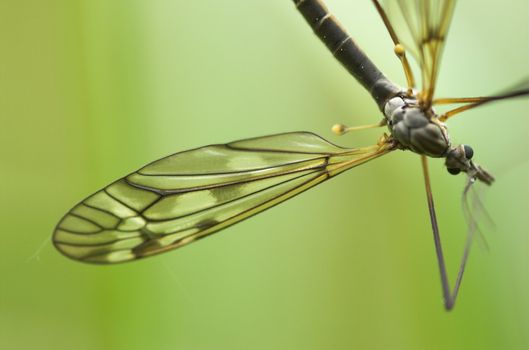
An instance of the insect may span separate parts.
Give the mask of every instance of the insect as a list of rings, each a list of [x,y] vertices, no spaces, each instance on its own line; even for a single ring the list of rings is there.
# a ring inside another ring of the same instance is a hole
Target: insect
[[[468,179],[465,194],[475,181],[491,185],[494,177],[473,161],[473,149],[467,145],[452,145],[445,122],[463,111],[495,101],[529,94],[527,84],[495,96],[470,98],[434,98],[441,55],[454,9],[455,0],[389,0],[383,4],[377,0],[372,0],[390,34],[396,54],[402,63],[407,83],[404,89],[391,82],[361,50],[320,0],[294,0],[294,4],[315,32],[335,57],[371,94],[383,115],[377,124],[354,127],[335,125],[332,130],[338,134],[369,128],[387,127],[388,134],[383,134],[374,145],[361,148],[345,148],[335,145],[312,133],[294,132],[207,146],[174,154],[151,163],[111,184],[80,202],[61,219],[54,231],[53,242],[56,248],[67,257],[87,263],[111,264],[143,258],[180,247],[207,236],[282,202],[347,170],[396,150],[409,150],[421,156],[430,217],[441,278],[445,309],[453,308],[461,282],[474,230],[470,230],[454,287],[450,287],[443,255],[428,172],[427,157],[444,158],[449,174],[465,173]],[[407,52],[413,56],[421,68],[421,88],[417,89]],[[461,104],[440,115],[432,107],[442,104]],[[405,26],[396,26],[403,21]]]

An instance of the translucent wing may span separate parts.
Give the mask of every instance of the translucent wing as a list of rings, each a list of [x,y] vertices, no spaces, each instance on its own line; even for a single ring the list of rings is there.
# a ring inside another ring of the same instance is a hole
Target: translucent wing
[[[392,147],[389,143],[381,142],[375,146],[358,149],[345,149],[332,144],[314,134],[302,132],[296,132],[243,140],[223,145],[213,145],[175,154],[154,162],[104,188],[79,203],[64,216],[55,229],[53,241],[58,250],[70,258],[93,263],[114,263],[145,257],[185,245],[251,216],[298,194],[345,170],[375,158],[390,151]]]
[[[382,5],[399,40],[404,46],[415,58],[420,65],[422,78],[421,100],[429,107],[434,96],[436,80],[438,75],[440,60],[446,37],[452,17],[455,4],[455,0],[384,0]]]

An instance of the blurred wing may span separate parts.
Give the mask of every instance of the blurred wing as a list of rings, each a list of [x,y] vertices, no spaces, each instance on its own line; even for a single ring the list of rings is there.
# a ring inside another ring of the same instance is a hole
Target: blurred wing
[[[243,140],[223,145],[213,145],[179,153],[160,159],[117,181],[85,199],[66,214],[56,227],[53,238],[54,245],[65,255],[73,259],[94,263],[116,263],[145,257],[185,245],[258,213],[296,195],[336,174],[386,153],[392,149],[387,143],[360,149],[345,149],[332,144],[314,134],[301,132],[296,132]]]
[[[434,95],[436,82],[440,64],[440,60],[446,37],[452,17],[455,4],[455,0],[385,0],[382,5],[400,41],[405,47],[415,58],[420,65],[422,78],[421,99],[428,107],[430,105]]]

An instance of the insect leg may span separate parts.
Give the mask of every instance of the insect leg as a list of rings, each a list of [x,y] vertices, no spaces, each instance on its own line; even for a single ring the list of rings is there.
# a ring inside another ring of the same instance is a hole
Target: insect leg
[[[450,310],[454,307],[463,276],[470,250],[473,238],[473,231],[470,231],[467,237],[457,276],[453,290],[451,290],[446,269],[445,259],[443,254],[440,236],[435,210],[429,175],[427,160],[426,156],[422,155],[421,158],[425,183],[428,205],[434,240],[439,269],[440,271],[443,294],[445,309]]]
[[[433,100],[433,105],[452,104],[457,104],[462,103],[463,105],[448,111],[439,116],[440,121],[444,122],[455,115],[465,111],[491,102],[518,97],[525,97],[529,96],[529,79],[528,81],[524,81],[512,89],[494,96],[493,96],[462,98],[444,98]]]

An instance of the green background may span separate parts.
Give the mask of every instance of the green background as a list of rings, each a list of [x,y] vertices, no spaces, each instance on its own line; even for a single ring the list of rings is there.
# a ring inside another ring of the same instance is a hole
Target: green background
[[[0,1],[0,150],[1,160],[0,349],[518,349],[529,349],[529,141],[528,100],[515,100],[477,109],[450,120],[452,139],[474,146],[476,160],[497,176],[495,185],[480,192],[497,228],[482,220],[490,251],[475,244],[455,311],[444,312],[418,156],[408,152],[396,152],[342,175],[275,208],[188,247],[139,262],[113,266],[92,266],[70,261],[55,251],[50,242],[51,232],[62,215],[83,197],[150,161],[181,150],[255,136],[298,130],[312,131],[346,147],[374,144],[382,130],[371,130],[340,137],[331,135],[330,126],[336,122],[357,125],[379,121],[380,115],[367,93],[340,67],[313,34],[290,1],[89,0]],[[500,6],[499,2],[474,0],[458,3],[442,65],[437,96],[466,96],[491,94],[527,76],[529,56],[529,2],[518,0]],[[389,38],[370,1],[328,0],[328,4],[359,44],[390,78],[403,85],[404,79]],[[465,236],[465,225],[459,201],[465,177],[448,176],[440,159],[430,162],[439,218],[452,280]]]

